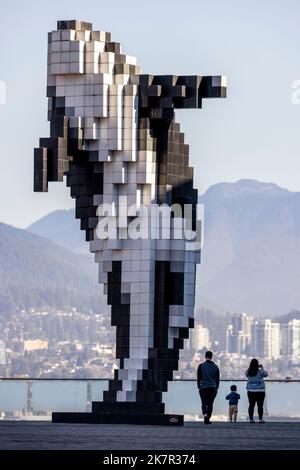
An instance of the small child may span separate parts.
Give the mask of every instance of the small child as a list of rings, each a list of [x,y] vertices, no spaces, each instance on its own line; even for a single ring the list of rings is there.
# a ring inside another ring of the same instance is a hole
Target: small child
[[[237,421],[238,407],[238,402],[240,398],[240,396],[237,392],[237,385],[233,385],[229,388],[231,389],[231,393],[226,396],[226,400],[229,400],[229,419],[231,423],[234,420],[235,423]]]

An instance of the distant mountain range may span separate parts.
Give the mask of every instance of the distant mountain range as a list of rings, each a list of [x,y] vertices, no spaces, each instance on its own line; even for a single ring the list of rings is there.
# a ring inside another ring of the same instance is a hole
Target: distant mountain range
[[[93,261],[92,255],[80,255],[58,246],[48,239],[40,237],[25,230],[21,230],[0,222],[0,315],[7,315],[17,307],[21,308],[38,307],[46,305],[63,308],[70,306],[86,311],[92,309],[100,311],[103,300],[101,293],[101,287],[97,282],[97,268]]]
[[[271,316],[282,315],[293,309],[300,310],[300,192],[291,192],[275,185],[249,180],[242,180],[235,183],[220,183],[209,188],[198,200],[204,205],[205,217],[204,224],[205,238],[201,264],[198,268],[197,293],[197,308],[204,307],[219,313],[246,311],[255,315]],[[75,220],[73,210],[53,212],[33,224],[26,231],[0,223],[0,314],[7,314],[13,309],[49,305],[55,307],[73,306],[86,311],[92,309],[96,311],[103,309],[102,287],[97,283],[97,267],[88,251],[88,244],[84,240],[84,234],[79,227],[79,221]]]
[[[205,238],[201,264],[198,270],[197,306],[209,308],[221,313],[246,311],[253,314],[273,317],[300,308],[300,192],[290,192],[271,183],[262,183],[252,180],[241,180],[236,183],[220,183],[210,187],[198,200],[203,204],[205,213],[204,226]],[[50,256],[56,273],[64,268],[60,279],[64,279],[68,270],[75,283],[71,290],[79,283],[79,276],[86,275],[85,282],[90,279],[89,289],[87,288],[86,302],[96,283],[96,276],[92,279],[92,268],[88,267],[88,274],[77,269],[79,253],[87,253],[88,244],[84,240],[84,236],[79,227],[79,222],[74,220],[74,210],[53,212],[28,227],[28,231],[51,239],[56,245],[49,245],[45,240],[38,237],[31,239],[28,247],[30,255],[25,258],[31,259],[36,265],[32,281],[32,290],[39,278],[37,271],[38,265],[44,274],[42,283],[44,289],[47,281],[52,285],[52,276],[47,277],[45,263],[50,263]],[[74,255],[61,249],[57,245],[75,252]],[[10,252],[6,249],[6,257],[10,259]],[[17,258],[17,246],[15,246],[15,257]],[[20,249],[24,257],[24,247]],[[34,248],[37,239],[40,243]],[[47,260],[41,261],[47,255]],[[2,235],[0,231],[0,244]]]
[[[210,304],[218,310],[242,311],[271,317],[282,314],[292,309],[299,309],[300,303],[300,192],[293,192],[280,188],[274,184],[268,184],[250,180],[241,180],[234,184],[223,183],[212,186],[200,199],[205,208],[205,239],[198,279],[199,304]]]
[[[84,231],[80,230],[80,224],[79,220],[75,219],[75,212],[72,210],[58,210],[49,214],[33,223],[28,227],[28,231],[33,233],[50,239],[59,246],[66,247],[70,250],[77,253],[83,253],[87,254],[89,251],[88,243],[85,242],[85,236]]]

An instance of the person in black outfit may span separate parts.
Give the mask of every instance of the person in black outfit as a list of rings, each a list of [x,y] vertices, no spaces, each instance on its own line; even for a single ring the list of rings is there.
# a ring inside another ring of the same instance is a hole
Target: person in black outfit
[[[201,363],[198,368],[197,373],[197,383],[202,404],[202,411],[204,418],[204,424],[211,424],[210,418],[212,414],[213,408],[213,404],[219,387],[220,375],[219,369],[217,365],[212,361],[213,354],[211,351],[207,351],[205,355],[205,362]]]
[[[268,373],[259,362],[256,358],[253,358],[250,363],[249,367],[246,372],[247,382],[246,388],[249,401],[249,419],[250,423],[255,423],[253,416],[254,416],[254,411],[255,405],[257,402],[258,413],[259,419],[259,423],[263,424],[265,422],[263,418],[263,408],[265,396],[265,384],[264,380],[268,375]]]

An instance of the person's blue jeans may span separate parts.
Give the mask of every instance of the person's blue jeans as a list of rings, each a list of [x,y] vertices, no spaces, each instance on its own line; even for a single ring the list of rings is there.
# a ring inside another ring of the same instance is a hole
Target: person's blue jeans
[[[203,389],[199,389],[200,396],[202,404],[202,411],[203,415],[206,415],[208,419],[210,419],[213,411],[213,405],[215,398],[217,394],[217,389],[215,388],[205,388]]]

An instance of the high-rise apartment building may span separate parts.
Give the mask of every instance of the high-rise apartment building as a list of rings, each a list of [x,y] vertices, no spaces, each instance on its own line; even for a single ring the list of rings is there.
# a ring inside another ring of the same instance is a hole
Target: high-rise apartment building
[[[4,341],[0,340],[0,366],[5,366],[6,364],[6,347]]]
[[[196,350],[200,350],[205,348],[209,350],[211,345],[209,332],[208,328],[204,327],[203,325],[199,324],[200,325],[195,325],[193,333],[193,348]]]
[[[282,325],[281,334],[281,347],[282,355],[288,356],[292,359],[300,359],[300,320],[293,319],[287,323]]]
[[[253,323],[253,318],[245,313],[239,314],[233,315],[232,319],[232,323],[227,327],[226,342],[226,349],[228,353],[235,353],[239,354],[248,353],[251,341],[251,327]]]
[[[269,319],[255,321],[252,327],[252,332],[251,349],[252,355],[261,358],[265,358],[269,359],[276,358],[281,356],[281,334],[280,323],[273,322]]]

